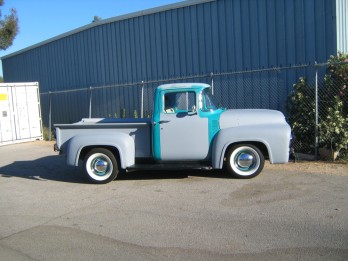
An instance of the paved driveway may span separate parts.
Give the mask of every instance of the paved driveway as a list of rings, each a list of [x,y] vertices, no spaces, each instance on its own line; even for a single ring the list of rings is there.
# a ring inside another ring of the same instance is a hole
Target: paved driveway
[[[299,260],[348,260],[348,165],[301,163],[274,166],[266,165],[262,175],[250,180],[236,180],[217,172],[190,171],[186,172],[142,172],[128,173],[120,179],[105,185],[88,184],[80,169],[67,167],[64,160],[53,152],[53,144],[46,142],[33,142],[0,147],[0,260],[256,260]]]

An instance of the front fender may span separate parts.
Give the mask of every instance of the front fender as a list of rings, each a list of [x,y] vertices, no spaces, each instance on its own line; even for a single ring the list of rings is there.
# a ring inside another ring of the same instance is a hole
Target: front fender
[[[83,148],[87,147],[91,147],[106,146],[113,147],[118,150],[120,158],[120,162],[119,163],[122,169],[124,169],[135,164],[135,147],[134,140],[128,135],[124,133],[109,133],[105,133],[89,134],[83,134],[72,137],[69,141],[67,148],[67,165],[78,166],[79,157],[81,152]]]
[[[223,167],[223,160],[227,149],[231,144],[245,142],[245,143],[256,142],[263,143],[266,147],[269,154],[270,163],[284,163],[288,162],[289,156],[289,149],[291,133],[290,125],[286,124],[270,124],[250,126],[241,126],[228,128],[220,130],[218,134],[215,137],[213,145],[212,162],[213,168],[219,169]]]

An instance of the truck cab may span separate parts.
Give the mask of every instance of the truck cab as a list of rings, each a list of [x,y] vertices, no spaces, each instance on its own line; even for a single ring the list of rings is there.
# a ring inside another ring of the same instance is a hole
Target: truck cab
[[[153,156],[156,161],[207,161],[211,160],[211,152],[212,140],[219,130],[219,119],[220,115],[225,109],[218,107],[211,93],[211,89],[209,85],[201,84],[171,84],[158,87],[156,91],[153,121],[153,135],[152,139],[153,145]]]

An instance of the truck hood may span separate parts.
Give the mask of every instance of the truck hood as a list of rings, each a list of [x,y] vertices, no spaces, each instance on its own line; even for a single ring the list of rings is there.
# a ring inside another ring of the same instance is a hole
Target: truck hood
[[[253,125],[276,124],[282,124],[286,123],[284,115],[280,111],[261,109],[235,109],[231,110],[227,110],[223,112],[220,116],[220,128],[223,129],[233,127]]]

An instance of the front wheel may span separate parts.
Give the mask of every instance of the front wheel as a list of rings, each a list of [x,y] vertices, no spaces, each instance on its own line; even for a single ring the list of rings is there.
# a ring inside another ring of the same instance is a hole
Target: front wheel
[[[249,144],[239,144],[232,147],[228,152],[226,160],[226,168],[234,177],[239,178],[247,179],[248,178],[252,178],[258,175],[262,170],[264,166],[264,157],[262,153],[256,146]]]
[[[89,178],[93,183],[100,184],[104,184],[109,182],[113,180],[117,177],[118,173],[118,168],[117,161],[113,153],[107,149],[101,148],[95,148],[88,152],[84,160],[84,164],[86,173]]]

